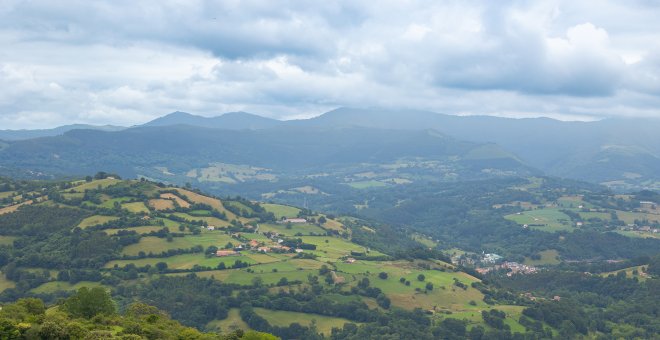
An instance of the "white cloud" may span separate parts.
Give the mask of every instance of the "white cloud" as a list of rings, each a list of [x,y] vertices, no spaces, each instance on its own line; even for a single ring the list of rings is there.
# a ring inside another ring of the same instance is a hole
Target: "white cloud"
[[[260,1],[155,1],[151,2],[105,1],[29,2],[0,0],[0,99],[0,128],[43,127],[76,122],[134,125],[177,109],[210,116],[232,110],[245,110],[273,117],[297,117],[314,115],[338,106],[384,106],[426,109],[440,112],[518,116],[542,115],[554,117],[660,116],[660,21],[660,9],[641,1],[621,1],[477,2],[420,0],[364,2],[346,1],[309,3]]]

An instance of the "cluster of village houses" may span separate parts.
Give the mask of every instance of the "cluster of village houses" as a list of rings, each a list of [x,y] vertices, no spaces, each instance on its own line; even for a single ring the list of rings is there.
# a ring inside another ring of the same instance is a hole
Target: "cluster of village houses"
[[[659,233],[660,229],[651,227],[652,226],[640,226],[636,224],[629,224],[625,226],[620,228],[621,230],[626,231],[635,231],[651,233]]]
[[[486,274],[492,271],[503,270],[507,270],[507,275],[511,276],[514,274],[532,274],[538,272],[539,269],[536,267],[515,262],[506,261],[502,262],[503,257],[497,254],[491,253],[485,253],[480,256],[476,254],[465,256],[465,255],[452,258],[452,262],[455,264],[477,266],[476,271],[481,274]]]
[[[262,242],[255,240],[251,240],[245,243],[239,243],[231,249],[225,249],[217,250],[216,256],[220,257],[235,256],[239,256],[241,251],[248,250],[263,253],[275,252],[276,253],[287,253],[292,251],[292,248],[281,244],[285,241],[280,236],[280,234],[275,232],[267,232],[263,233],[268,237],[271,242],[267,246],[266,242]],[[282,223],[302,224],[307,223],[307,220],[303,218],[288,218],[277,222]],[[259,227],[255,227],[247,224],[245,227],[254,231],[257,232]],[[241,239],[241,233],[233,233],[231,236],[236,239]],[[207,230],[212,231],[218,229],[214,226],[207,226]],[[292,252],[299,253],[303,252],[303,249],[295,248]]]
[[[507,270],[507,276],[511,276],[515,274],[533,274],[539,271],[537,267],[526,265],[516,262],[510,262],[504,261],[506,262],[489,267],[477,268],[476,271],[483,275],[491,271],[502,270],[502,269]]]
[[[292,248],[281,244],[285,241],[280,238],[278,233],[267,232],[263,234],[268,236],[272,244],[266,245],[266,243],[255,240],[251,240],[246,243],[239,243],[232,249],[225,249],[216,251],[216,256],[221,257],[240,255],[240,251],[249,250],[262,253],[276,252],[277,253],[290,253]],[[243,236],[239,233],[235,233],[231,236],[239,240]],[[293,251],[300,254],[304,250],[296,248]]]

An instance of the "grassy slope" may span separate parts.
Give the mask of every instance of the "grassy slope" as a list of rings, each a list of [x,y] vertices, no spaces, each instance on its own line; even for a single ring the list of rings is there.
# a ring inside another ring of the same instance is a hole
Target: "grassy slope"
[[[300,211],[298,208],[290,206],[278,204],[270,204],[266,203],[261,205],[266,211],[271,212],[275,215],[278,220],[284,217],[292,218],[297,216]]]

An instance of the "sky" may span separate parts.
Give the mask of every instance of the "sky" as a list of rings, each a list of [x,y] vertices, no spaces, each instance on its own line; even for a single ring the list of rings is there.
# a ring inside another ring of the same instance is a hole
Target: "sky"
[[[177,110],[210,117],[232,111],[244,111],[279,119],[307,118],[343,106],[419,109],[457,115],[492,115],[508,117],[549,117],[566,120],[592,120],[610,117],[660,117],[660,3],[652,0],[607,1],[602,0],[566,1],[387,1],[274,1],[268,0],[186,1],[34,1],[0,0],[0,129],[43,128],[75,123],[130,125],[139,124]]]

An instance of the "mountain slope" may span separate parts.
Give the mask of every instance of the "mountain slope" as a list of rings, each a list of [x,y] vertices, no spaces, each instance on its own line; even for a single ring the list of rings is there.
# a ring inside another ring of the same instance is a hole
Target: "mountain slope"
[[[0,130],[0,140],[10,141],[17,140],[22,140],[43,137],[60,135],[66,132],[77,129],[82,129],[106,131],[117,131],[125,129],[125,127],[109,125],[102,125],[102,126],[83,124],[74,124],[70,125],[66,125],[50,129],[20,130]]]
[[[216,164],[226,164],[242,178],[262,169],[268,169],[281,177],[294,177],[325,172],[337,177],[379,169],[390,172],[400,169],[410,172],[414,170],[439,179],[451,174],[452,178],[469,178],[490,176],[494,173],[510,175],[538,173],[498,146],[460,141],[432,130],[416,131],[357,128],[281,128],[237,131],[203,128],[186,125],[157,127],[139,127],[117,132],[102,132],[86,130],[72,131],[61,136],[11,142],[0,153],[4,166],[58,174],[84,174],[102,169],[128,176],[144,175],[165,180],[176,174],[182,183],[190,179],[189,171],[218,171],[217,169],[203,170]],[[396,163],[401,163],[392,170],[383,168]],[[237,166],[255,169],[235,170]],[[153,173],[154,169],[163,169],[161,174]],[[496,169],[488,175],[483,169]],[[209,179],[206,174],[197,176]]]
[[[407,129],[412,130],[432,128],[457,139],[481,143],[495,143],[519,156],[523,160],[549,174],[598,182],[623,180],[635,183],[660,181],[659,169],[656,165],[660,159],[660,139],[656,137],[660,128],[660,120],[648,119],[610,119],[593,122],[566,122],[545,118],[514,119],[486,116],[453,116],[424,111],[340,108],[308,120],[299,120],[291,123],[300,127],[337,126],[344,126]],[[606,161],[598,155],[605,149],[609,149],[609,153],[625,150],[625,161],[614,162]],[[627,175],[631,173],[639,175],[636,180]],[[632,154],[628,150],[636,150]]]

